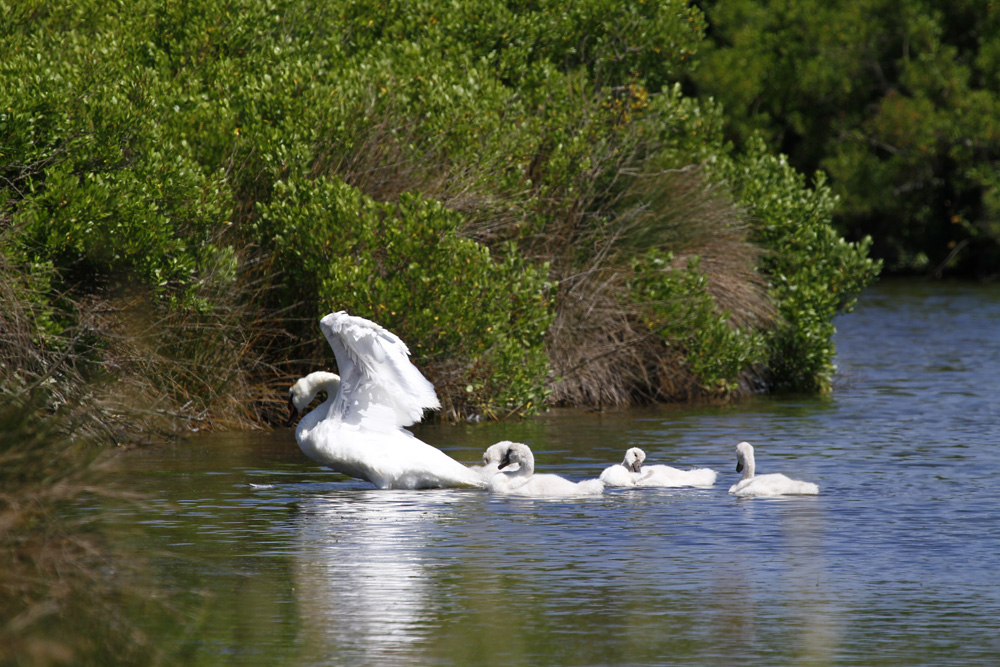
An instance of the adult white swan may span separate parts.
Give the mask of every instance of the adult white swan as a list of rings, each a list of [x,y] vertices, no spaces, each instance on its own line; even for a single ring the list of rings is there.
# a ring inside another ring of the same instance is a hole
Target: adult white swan
[[[755,467],[754,448],[747,442],[741,442],[736,446],[737,462],[736,470],[743,473],[740,481],[735,484],[729,489],[729,493],[741,497],[756,497],[790,495],[815,495],[819,493],[819,486],[813,483],[794,480],[780,473],[773,473],[755,476]]]
[[[489,486],[491,491],[499,494],[536,497],[562,497],[596,495],[603,493],[605,484],[597,479],[574,482],[554,474],[534,474],[534,457],[529,447],[522,443],[509,443],[498,466],[500,471],[490,479]],[[520,467],[515,471],[503,471],[516,462]]]
[[[320,406],[303,416],[296,430],[296,441],[309,458],[346,475],[366,480],[383,489],[407,489],[486,486],[481,477],[443,452],[419,440],[404,428],[420,420],[424,410],[440,408],[434,388],[410,361],[408,348],[397,336],[372,321],[340,311],[321,318],[320,328],[334,351],[340,375],[317,371],[297,381],[289,391],[290,425],[297,412],[301,414],[321,390],[328,396]]]
[[[646,456],[642,449],[634,447],[627,450],[623,462],[606,468],[600,475],[600,480],[610,487],[682,487],[686,486],[707,487],[714,485],[717,475],[716,471],[706,468],[684,470],[665,465],[657,465],[643,466]]]

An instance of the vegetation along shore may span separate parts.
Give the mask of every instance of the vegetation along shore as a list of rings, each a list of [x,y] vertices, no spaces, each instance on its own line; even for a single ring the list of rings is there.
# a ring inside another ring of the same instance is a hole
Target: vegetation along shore
[[[59,663],[81,658],[145,661],[143,641],[121,617],[120,646],[88,645],[86,617],[69,624],[61,611],[85,590],[96,607],[129,598],[127,577],[108,580],[102,533],[62,519],[53,509],[106,489],[94,464],[109,443],[127,446],[193,430],[254,428],[279,423],[290,379],[333,363],[317,319],[338,309],[373,320],[400,335],[441,398],[443,419],[517,418],[554,405],[601,408],[665,401],[730,401],[755,393],[829,390],[833,368],[833,321],[882,270],[985,276],[996,257],[995,90],[997,49],[979,48],[998,27],[969,3],[946,17],[929,3],[908,0],[906,12],[881,11],[882,3],[771,8],[769,2],[540,2],[519,8],[496,2],[217,1],[0,0],[0,539],[4,562],[0,662]]]
[[[705,40],[706,18],[687,3],[584,3],[566,11],[552,4],[519,11],[476,1],[455,9],[428,3],[389,3],[376,12],[363,2],[180,3],[141,1],[109,11],[107,2],[21,2],[4,8],[0,137],[4,394],[49,388],[91,396],[107,434],[122,440],[164,427],[245,427],[273,421],[286,379],[331,364],[316,322],[325,313],[342,309],[379,322],[408,341],[415,362],[439,390],[446,418],[515,417],[552,404],[604,408],[641,402],[736,398],[755,391],[828,389],[833,355],[831,321],[879,271],[865,241],[846,243],[832,225],[837,200],[821,174],[807,179],[759,139],[732,146],[721,106],[683,92]]]

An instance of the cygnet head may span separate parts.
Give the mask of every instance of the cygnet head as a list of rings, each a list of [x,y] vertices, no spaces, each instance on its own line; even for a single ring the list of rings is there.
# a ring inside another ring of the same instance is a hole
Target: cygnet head
[[[502,460],[508,449],[511,444],[515,444],[511,441],[500,441],[486,449],[482,457],[483,463],[488,466],[492,464],[499,464]]]
[[[743,472],[747,467],[748,476],[753,476],[754,460],[754,450],[752,446],[749,442],[744,441],[739,443],[736,447],[737,462],[736,469],[737,472]]]
[[[642,464],[646,457],[644,451],[636,447],[634,447],[627,450],[624,460],[622,464],[629,471],[637,473],[641,471]]]
[[[529,475],[533,473],[534,465],[534,460],[533,455],[529,447],[522,443],[509,443],[497,469],[502,469],[515,463],[520,464],[520,469],[524,474]]]
[[[289,408],[289,416],[285,426],[292,426],[297,415],[304,411],[320,391],[325,391],[330,398],[335,394],[340,384],[340,377],[336,374],[323,371],[317,371],[297,380],[290,389],[288,402]]]

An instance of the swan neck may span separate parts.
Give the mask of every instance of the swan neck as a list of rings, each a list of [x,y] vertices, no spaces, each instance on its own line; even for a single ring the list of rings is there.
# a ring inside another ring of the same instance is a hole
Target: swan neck
[[[327,395],[323,403],[324,405],[333,401],[337,396],[341,386],[340,378],[335,378],[322,382],[317,388],[316,394],[324,391]]]
[[[302,414],[320,392],[325,392],[327,396],[322,406],[330,406],[339,393],[341,386],[340,376],[329,372],[319,371],[310,374],[301,379],[294,385],[290,395],[290,399],[295,408]]]
[[[527,452],[523,452],[515,459],[519,466],[518,470],[513,472],[513,475],[521,477],[530,477],[534,471],[534,462],[533,455]]]

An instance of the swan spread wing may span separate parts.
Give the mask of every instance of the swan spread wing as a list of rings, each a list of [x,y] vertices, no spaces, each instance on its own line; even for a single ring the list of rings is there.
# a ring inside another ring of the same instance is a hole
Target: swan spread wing
[[[410,361],[408,348],[397,336],[374,322],[341,311],[327,315],[320,322],[321,328],[335,354],[342,384],[333,412],[341,417],[344,423],[382,429],[401,428],[419,421],[425,409],[437,409],[441,407],[433,386]]]

